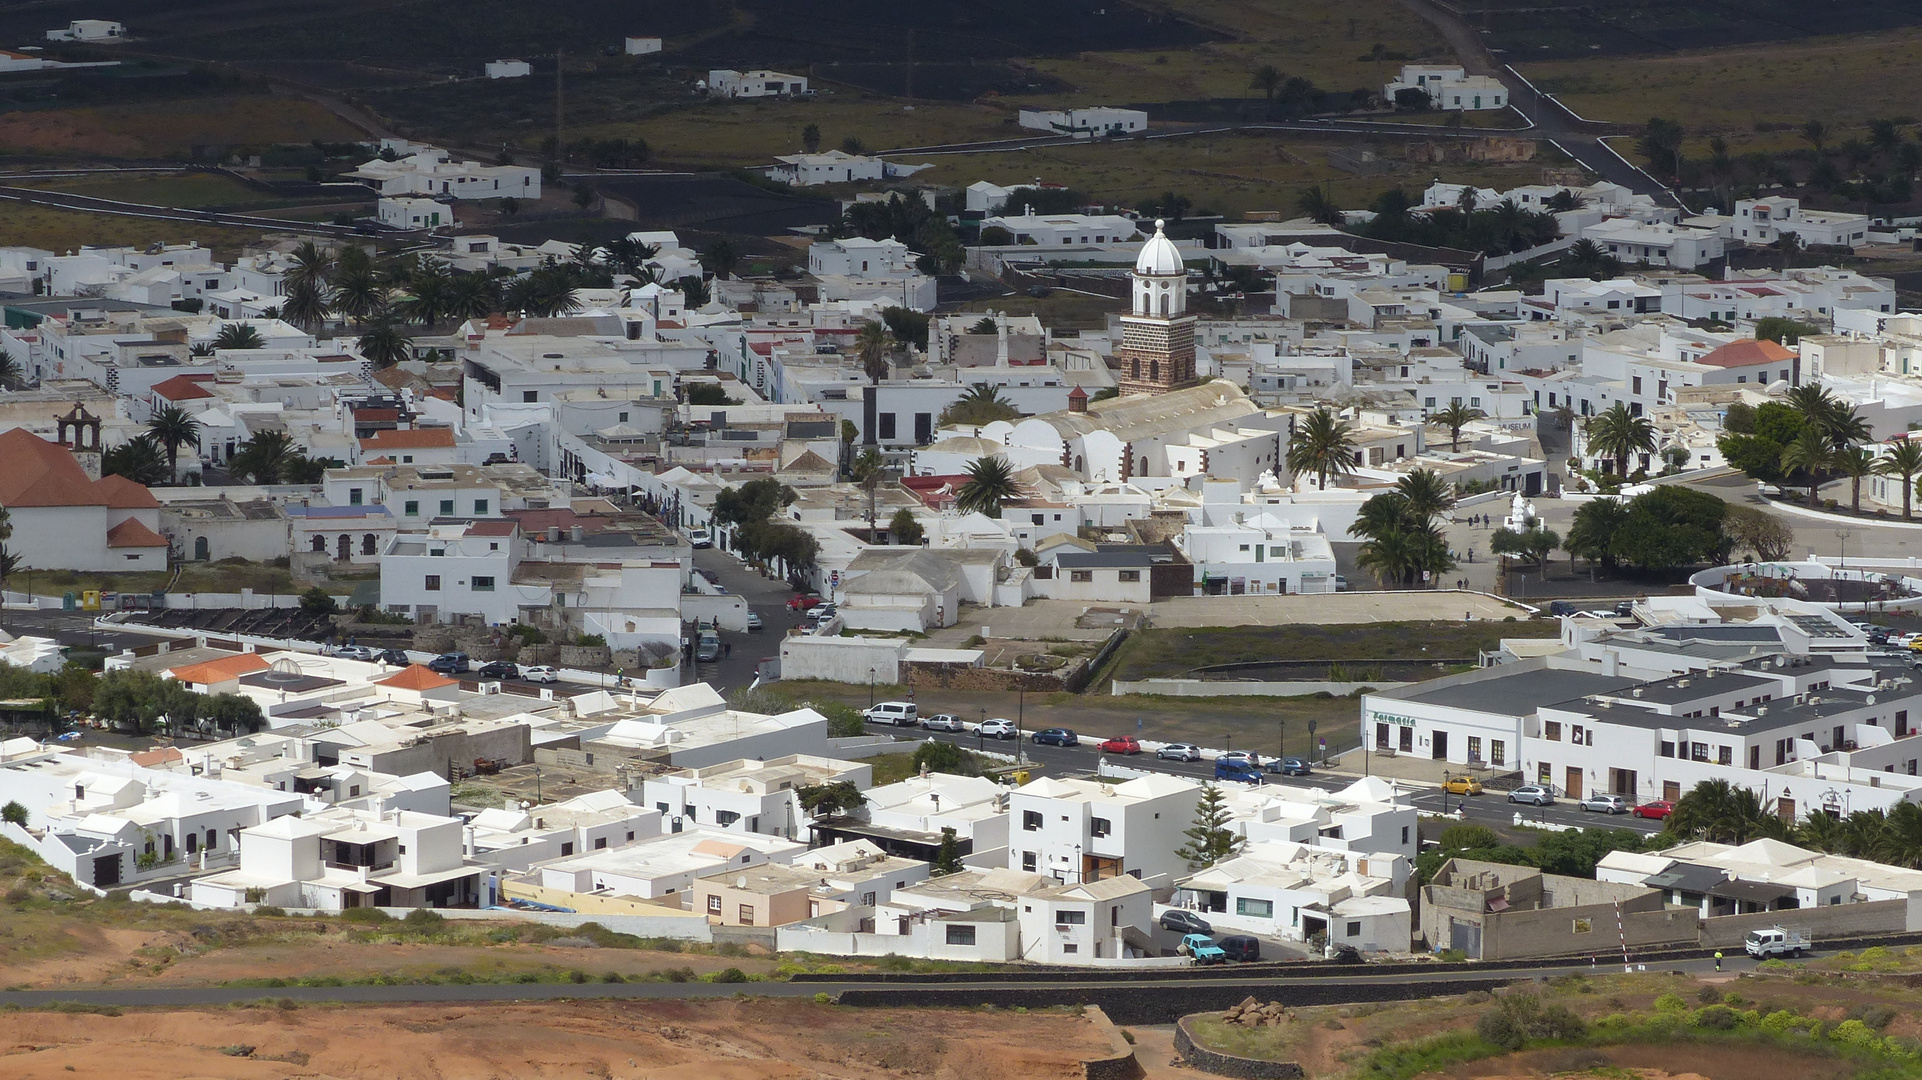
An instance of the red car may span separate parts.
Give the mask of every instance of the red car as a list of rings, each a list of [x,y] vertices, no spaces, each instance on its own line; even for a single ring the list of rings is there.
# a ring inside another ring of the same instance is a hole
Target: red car
[[[804,612],[822,604],[823,600],[818,596],[810,594],[803,594],[791,598],[787,603],[787,608],[791,611],[799,611]]]
[[[1099,744],[1099,750],[1104,753],[1131,755],[1141,753],[1142,749],[1138,740],[1133,737],[1122,736],[1110,738]]]
[[[1662,820],[1670,816],[1674,809],[1674,803],[1667,800],[1655,800],[1637,805],[1629,812],[1634,816],[1650,819]]]

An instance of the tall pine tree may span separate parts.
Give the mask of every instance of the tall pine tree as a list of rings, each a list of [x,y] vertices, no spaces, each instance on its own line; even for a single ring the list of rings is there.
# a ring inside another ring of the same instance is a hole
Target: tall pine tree
[[[1232,818],[1220,788],[1211,782],[1203,786],[1196,810],[1193,826],[1183,832],[1189,841],[1175,852],[1185,860],[1190,869],[1204,869],[1236,855],[1246,843],[1246,837],[1237,834],[1227,827]]]

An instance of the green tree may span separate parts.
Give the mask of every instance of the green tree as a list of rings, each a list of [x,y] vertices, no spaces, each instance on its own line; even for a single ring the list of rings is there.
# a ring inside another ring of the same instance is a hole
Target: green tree
[[[1676,486],[1660,486],[1629,501],[1625,518],[1615,530],[1609,547],[1618,560],[1655,572],[1707,562],[1717,564],[1726,561],[1730,543],[1722,527],[1728,505],[1712,494]]]
[[[1545,581],[1548,558],[1561,544],[1561,539],[1554,531],[1538,526],[1524,530],[1500,529],[1491,538],[1490,547],[1497,555],[1510,555],[1526,559],[1535,563],[1540,570]]]
[[[1228,828],[1233,819],[1221,789],[1213,782],[1203,784],[1197,803],[1193,824],[1183,832],[1189,841],[1174,853],[1193,870],[1205,869],[1237,855],[1245,845],[1247,839]]]
[[[403,318],[419,323],[429,329],[451,313],[453,277],[446,263],[436,258],[419,258],[409,273],[406,293],[395,306],[395,312]]]
[[[290,435],[284,432],[267,430],[256,433],[238,448],[228,464],[228,471],[237,479],[244,478],[256,485],[272,485],[281,482],[283,471],[296,454]]]
[[[727,240],[720,240],[711,245],[702,255],[701,260],[707,268],[715,277],[723,279],[730,277],[741,261],[739,253]]]
[[[953,743],[937,740],[929,740],[916,749],[911,760],[913,768],[918,772],[942,773],[969,777],[982,775],[979,759],[971,752]]]
[[[8,351],[0,348],[0,390],[17,390],[23,387],[25,383],[24,368],[19,360]]]
[[[485,318],[498,310],[501,299],[499,280],[485,273],[463,272],[454,274],[448,285],[446,303],[446,314],[453,319],[470,319]]]
[[[941,842],[931,870],[932,877],[956,873],[964,868],[961,858],[960,847],[954,827],[944,826],[941,831]]]
[[[1864,478],[1875,473],[1878,458],[1871,451],[1859,446],[1850,446],[1834,451],[1831,458],[1831,467],[1837,475],[1849,479],[1851,483],[1851,512],[1860,514],[1861,483]]]
[[[1770,340],[1780,344],[1791,346],[1797,345],[1801,337],[1823,333],[1819,327],[1784,317],[1771,316],[1756,320],[1754,337],[1759,340]]]
[[[27,808],[16,800],[9,800],[0,810],[0,821],[23,827],[27,825],[29,816]]]
[[[597,198],[597,192],[592,185],[584,181],[575,184],[571,200],[578,209],[585,211],[593,206]]]
[[[362,331],[355,344],[362,356],[379,368],[386,369],[413,357],[412,341],[403,333],[398,319],[383,309],[365,319]]]
[[[1264,64],[1253,71],[1250,81],[1250,87],[1262,91],[1267,102],[1272,104],[1277,91],[1284,84],[1284,75],[1272,64]]]
[[[1022,497],[1023,491],[1007,459],[997,456],[977,458],[967,471],[968,478],[957,491],[956,508],[964,512],[978,512],[992,518],[1000,518],[1004,503]]]
[[[1879,458],[1875,465],[1876,472],[1882,475],[1902,478],[1902,516],[1906,520],[1911,518],[1911,502],[1915,477],[1922,472],[1922,441],[1913,438],[1903,437],[1893,442],[1888,453]]]
[[[836,781],[825,784],[805,786],[797,790],[796,797],[803,810],[813,818],[824,818],[840,814],[867,804],[867,798],[856,785],[847,781]]]
[[[1594,455],[1614,459],[1616,475],[1625,478],[1629,475],[1630,456],[1637,453],[1653,453],[1655,446],[1655,433],[1651,421],[1645,417],[1632,415],[1624,403],[1617,402],[1607,410],[1589,418],[1586,427],[1589,451]]]
[[[337,601],[319,586],[315,586],[300,595],[300,607],[304,613],[319,615],[332,614],[338,610]]]
[[[168,405],[156,410],[148,421],[148,433],[156,443],[165,450],[167,458],[167,476],[171,482],[178,479],[178,451],[181,446],[188,445],[199,448],[201,444],[201,429],[198,420],[176,405]]]
[[[1803,430],[1796,440],[1783,448],[1780,464],[1783,472],[1791,476],[1799,474],[1809,490],[1809,505],[1814,508],[1819,502],[1819,488],[1824,478],[1825,471],[1832,463],[1833,451],[1829,442],[1814,427]]]
[[[264,347],[265,342],[257,329],[250,324],[238,323],[230,323],[222,326],[213,339],[214,348],[221,350],[255,350]]]
[[[1766,483],[1779,483],[1787,477],[1782,465],[1783,452],[1810,424],[1801,411],[1782,402],[1767,402],[1753,410],[1748,432],[1723,433],[1718,439],[1718,447],[1728,463],[1753,479]]]
[[[1746,550],[1755,561],[1779,561],[1787,558],[1792,550],[1794,538],[1793,530],[1779,516],[1748,506],[1732,504],[1727,507],[1724,519],[1724,531],[1729,540],[1731,552]]]
[[[967,333],[971,335],[984,336],[992,336],[998,333],[999,325],[992,317],[985,317],[968,327]]]
[[[1462,429],[1469,423],[1486,415],[1480,410],[1469,407],[1457,398],[1447,407],[1434,414],[1431,419],[1448,429],[1450,435],[1451,451],[1459,451],[1459,440]]]
[[[818,124],[810,122],[803,129],[801,137],[804,151],[810,154],[818,152],[822,142],[822,134]]]
[[[979,427],[999,421],[1012,421],[1021,417],[1021,412],[999,394],[998,390],[986,383],[976,383],[941,413],[937,421],[939,427],[964,426]]]
[[[282,317],[310,331],[324,321],[330,310],[324,284],[308,281],[299,281],[288,284],[282,308]]]
[[[902,507],[896,511],[890,520],[888,527],[889,534],[895,544],[903,546],[920,546],[925,536],[925,529],[908,507]]]
[[[722,491],[716,495],[712,517],[721,524],[742,527],[766,521],[797,498],[793,490],[779,480],[762,477]]]
[[[1342,210],[1326,186],[1318,185],[1304,188],[1297,197],[1297,208],[1302,214],[1319,223],[1334,226],[1340,226],[1347,222]]]
[[[1435,470],[1422,468],[1405,473],[1396,483],[1394,493],[1405,501],[1406,512],[1417,524],[1428,525],[1455,505],[1456,499],[1452,483]]]
[[[743,404],[740,400],[729,397],[724,387],[718,383],[702,382],[693,382],[685,386],[686,403],[690,405],[703,406],[726,406]]]
[[[1329,476],[1351,476],[1356,469],[1353,424],[1338,418],[1324,405],[1299,420],[1290,439],[1285,462],[1296,475],[1311,473],[1315,475],[1318,489],[1326,490]]]
[[[1699,781],[1677,801],[1665,824],[1665,831],[1672,837],[1738,845],[1760,838],[1784,839],[1788,827],[1780,817],[1765,810],[1756,791],[1721,779]]]
[[[1615,534],[1630,515],[1625,502],[1610,497],[1588,501],[1577,508],[1563,546],[1573,558],[1578,556],[1591,562],[1591,577],[1594,565],[1599,562],[1605,573],[1612,574],[1617,570],[1617,559],[1613,547]]]
[[[165,454],[150,434],[144,434],[103,452],[101,467],[103,474],[122,476],[139,484],[150,486],[159,484],[168,477],[169,469]]]

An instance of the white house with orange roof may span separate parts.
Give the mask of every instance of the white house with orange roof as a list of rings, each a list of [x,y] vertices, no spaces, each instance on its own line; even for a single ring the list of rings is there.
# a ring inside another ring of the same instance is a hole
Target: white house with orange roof
[[[358,439],[355,464],[386,463],[405,465],[451,465],[459,460],[455,434],[451,428],[440,427],[382,430],[369,437]]]
[[[6,546],[25,568],[94,571],[140,571],[165,569],[168,561],[167,541],[159,534],[159,503],[147,488],[117,475],[95,480],[70,449],[18,428],[0,434],[0,505],[8,509],[14,533]],[[89,420],[69,435],[70,442],[97,464],[99,449],[99,422]]]
[[[373,686],[390,700],[428,708],[430,703],[453,701],[460,696],[459,681],[437,673],[420,664],[413,664],[398,673],[376,681]]]
[[[164,674],[196,693],[211,695],[240,692],[240,680],[243,676],[270,668],[269,662],[259,654],[249,652],[167,669]]]

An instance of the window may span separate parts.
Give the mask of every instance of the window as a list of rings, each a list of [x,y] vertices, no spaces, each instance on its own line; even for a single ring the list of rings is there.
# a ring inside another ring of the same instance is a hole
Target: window
[[[718,915],[722,912],[722,898],[718,895],[710,895],[707,899],[707,909],[710,913]]]
[[[1718,748],[1718,764],[1725,765],[1732,765],[1733,755],[1732,747],[1726,746],[1722,746]]]
[[[523,391],[523,403],[533,403],[539,401],[538,391]]]
[[[1236,915],[1260,918],[1272,918],[1273,912],[1273,904],[1271,900],[1256,899],[1244,897],[1239,897],[1236,901]]]
[[[446,499],[439,502],[439,513],[442,515],[452,515],[454,512],[454,500],[450,499]]]
[[[489,513],[490,500],[484,499],[477,499],[474,503],[474,513],[477,515],[485,515]]]
[[[861,893],[861,905],[871,907],[875,905],[877,900],[877,893],[872,891]]]
[[[1091,821],[1091,835],[1095,837],[1105,837],[1111,834],[1111,823],[1109,819],[1094,817]]]
[[[1562,723],[1555,721],[1544,721],[1543,738],[1548,741],[1561,741],[1562,735]]]
[[[1138,570],[1123,570],[1118,572],[1118,580],[1123,583],[1139,583],[1141,579],[1141,572]]]
[[[1056,926],[1081,925],[1086,925],[1086,913],[1078,910],[1058,910],[1055,915]]]
[[[349,490],[349,505],[358,506],[363,504],[363,493],[361,488],[353,488]]]
[[[1026,831],[1035,831],[1041,829],[1043,822],[1043,815],[1036,811],[1024,811],[1022,828]]]
[[[1675,758],[1675,742],[1665,740],[1660,743],[1660,756],[1668,758]]]
[[[1405,845],[1410,841],[1410,828],[1404,825],[1401,829],[1401,843]]]
[[[726,827],[730,826],[739,820],[741,816],[738,812],[722,810],[716,812],[715,823],[722,827]]]
[[[1344,936],[1351,938],[1359,937],[1361,932],[1361,923],[1358,921],[1348,921],[1345,925],[1345,931]]]
[[[976,927],[972,925],[966,925],[948,924],[946,928],[946,944],[953,946],[974,946],[976,942]]]
[[[490,592],[495,590],[495,578],[491,576],[475,576],[472,580],[472,590],[477,592],[484,591]]]
[[[1088,583],[1092,581],[1092,571],[1088,570],[1071,570],[1070,575],[1070,581],[1077,583]]]
[[[420,512],[420,505],[418,500],[409,500],[404,503],[404,511],[406,516],[418,516]]]
[[[750,905],[742,904],[738,906],[738,923],[743,926],[755,926],[755,909]]]
[[[625,423],[629,420],[629,413],[624,411],[618,413],[618,422]]]
[[[594,839],[593,847],[596,851],[607,848],[607,838],[603,837]]]
[[[440,591],[441,587],[441,575],[426,575],[424,581],[424,587],[426,591]]]
[[[877,416],[877,438],[885,440],[894,440],[896,436],[896,415],[892,413],[884,413]]]
[[[1028,851],[1022,853],[1022,870],[1026,872],[1036,872],[1037,868],[1037,857],[1035,852]]]
[[[1070,943],[1062,945],[1062,952],[1065,954],[1071,954],[1078,953],[1078,944]]]
[[[1696,742],[1690,744],[1690,760],[1701,762],[1708,762],[1709,760],[1707,744]]]

